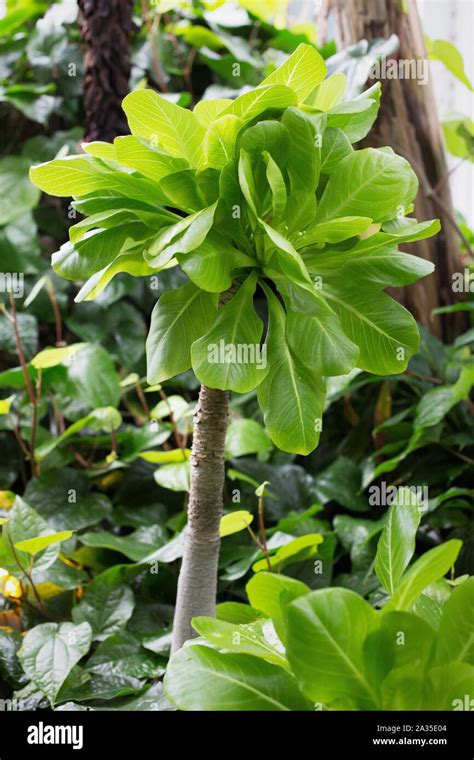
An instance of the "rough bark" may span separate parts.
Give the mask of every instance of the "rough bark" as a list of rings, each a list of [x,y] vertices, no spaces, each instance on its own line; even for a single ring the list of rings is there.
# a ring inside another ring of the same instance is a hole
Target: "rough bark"
[[[410,162],[419,179],[420,189],[415,202],[414,216],[420,220],[440,218],[443,230],[437,237],[404,246],[404,250],[418,255],[433,262],[436,267],[434,275],[392,293],[401,303],[407,307],[419,322],[428,326],[437,335],[450,339],[465,327],[465,315],[458,313],[443,319],[443,325],[438,317],[430,315],[433,308],[454,303],[460,298],[452,289],[452,274],[462,270],[459,238],[453,225],[454,211],[449,184],[446,180],[447,168],[442,136],[431,81],[422,86],[416,79],[387,79],[382,82],[382,100],[378,118],[365,144],[377,147],[388,145]],[[423,34],[415,0],[408,0],[408,13],[403,12],[404,0],[332,0],[331,8],[336,9],[341,46],[345,47],[362,39],[387,38],[394,33],[399,37],[400,47],[396,58],[410,60],[427,58]]]
[[[201,386],[194,424],[194,433],[191,460],[191,483],[184,554],[178,584],[176,607],[173,629],[172,654],[176,651],[189,639],[197,635],[191,627],[191,619],[196,615],[215,616],[218,562],[220,545],[219,529],[223,506],[224,466],[224,449],[228,412],[228,392]]]
[[[112,141],[116,136],[128,133],[128,127],[121,105],[123,98],[128,94],[131,65],[129,46],[129,39],[132,28],[132,16],[133,0],[79,0],[79,22],[82,40],[85,50],[84,102],[86,114],[86,128],[85,141],[89,142],[97,140]]]

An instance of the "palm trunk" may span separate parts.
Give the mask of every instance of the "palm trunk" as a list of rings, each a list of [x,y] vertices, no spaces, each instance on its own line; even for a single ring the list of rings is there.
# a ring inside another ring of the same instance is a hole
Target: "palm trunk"
[[[84,102],[86,114],[86,128],[85,141],[112,141],[116,136],[128,133],[128,127],[121,105],[123,98],[128,94],[131,65],[129,46],[129,39],[132,28],[132,18],[133,0],[79,0],[81,39],[85,48],[85,65]]]
[[[436,334],[448,339],[464,329],[466,318],[462,313],[450,315],[441,326],[439,317],[431,315],[432,308],[453,304],[459,298],[452,290],[452,274],[463,269],[460,253],[460,239],[454,223],[454,211],[449,184],[446,180],[447,169],[442,136],[431,81],[423,85],[413,78],[383,80],[382,85],[382,98],[379,116],[365,143],[374,147],[390,146],[409,161],[418,177],[420,188],[415,204],[414,214],[420,221],[436,217],[441,218],[442,230],[437,237],[404,246],[406,250],[433,262],[437,266],[434,275],[402,289],[397,290],[392,294],[408,308],[419,322],[428,326]],[[423,34],[415,0],[353,0],[333,0],[328,4],[336,10],[341,46],[348,46],[362,39],[388,38],[392,34],[396,34],[401,42],[397,57],[404,60],[422,60],[427,58]]]

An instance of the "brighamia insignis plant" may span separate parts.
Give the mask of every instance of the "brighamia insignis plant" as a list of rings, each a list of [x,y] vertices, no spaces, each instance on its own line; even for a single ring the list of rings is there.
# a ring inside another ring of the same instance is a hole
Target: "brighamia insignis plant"
[[[162,296],[154,309],[147,345],[149,383],[160,383],[192,367],[202,385],[195,423],[186,545],[180,578],[174,629],[174,650],[192,635],[191,616],[214,613],[224,466],[223,454],[229,390],[245,393],[255,389],[267,428],[275,444],[286,451],[307,454],[317,446],[321,430],[325,391],[324,377],[347,373],[355,366],[377,374],[401,373],[418,346],[418,329],[410,314],[383,292],[387,286],[404,286],[431,272],[431,263],[398,251],[398,244],[435,234],[438,222],[408,219],[418,182],[408,163],[389,148],[354,150],[352,144],[365,136],[376,118],[380,96],[379,83],[351,102],[343,102],[345,83],[342,73],[325,79],[325,63],[312,46],[303,45],[258,87],[232,100],[203,100],[191,113],[150,90],[133,91],[122,103],[133,135],[116,138],[113,144],[97,142],[83,146],[88,155],[63,157],[31,169],[31,180],[47,193],[75,198],[74,206],[87,217],[70,228],[70,239],[53,257],[53,270],[70,280],[87,280],[77,299],[94,299],[118,272],[147,277],[172,266],[180,266],[190,281]],[[268,307],[268,332],[254,309],[256,287],[262,288]]]

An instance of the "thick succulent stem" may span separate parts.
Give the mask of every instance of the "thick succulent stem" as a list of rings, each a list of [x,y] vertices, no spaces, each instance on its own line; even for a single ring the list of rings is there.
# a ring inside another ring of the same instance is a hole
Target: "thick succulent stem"
[[[191,459],[191,483],[184,554],[179,578],[173,632],[172,653],[176,651],[190,638],[196,635],[191,626],[192,617],[199,615],[214,616],[217,590],[217,573],[220,543],[219,528],[223,505],[224,465],[224,449],[228,412],[228,392],[201,386],[194,424],[194,435]]]
[[[196,616],[215,616],[220,538],[219,530],[223,507],[223,494],[225,474],[224,450],[228,416],[229,392],[201,386],[195,418],[191,462],[190,496],[188,506],[188,520],[183,558],[178,584],[171,652],[176,652],[189,639],[197,635],[191,625],[192,618]],[[220,307],[225,306],[239,288],[236,281],[229,290],[221,294]]]

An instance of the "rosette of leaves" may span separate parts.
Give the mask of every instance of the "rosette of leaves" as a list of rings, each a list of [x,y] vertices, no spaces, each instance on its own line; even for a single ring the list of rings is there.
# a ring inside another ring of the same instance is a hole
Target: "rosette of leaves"
[[[190,112],[147,88],[130,93],[123,103],[132,135],[117,138],[113,144],[97,142],[84,145],[85,154],[62,158],[31,168],[31,180],[46,193],[73,197],[73,206],[86,217],[70,228],[70,238],[53,257],[53,270],[69,280],[86,280],[76,300],[94,299],[119,272],[146,277],[179,265],[189,281],[161,296],[154,309],[147,345],[149,383],[160,383],[192,367],[200,382],[210,387],[244,393],[256,389],[269,434],[280,449],[306,455],[318,445],[325,394],[324,377],[345,374],[355,367],[377,374],[397,374],[404,371],[419,342],[417,326],[411,315],[383,291],[389,286],[402,287],[432,272],[432,264],[398,250],[398,245],[433,235],[440,228],[437,220],[420,222],[408,217],[419,184],[409,164],[389,148],[354,150],[353,145],[367,134],[376,117],[380,98],[379,83],[351,101],[344,102],[345,76],[339,73],[326,78],[325,62],[311,45],[303,45],[257,87],[233,100],[203,100]],[[265,347],[266,361],[209,361],[209,346]],[[254,310],[256,288],[265,294],[268,307],[268,329]],[[219,309],[219,294],[232,288],[233,296]]]

